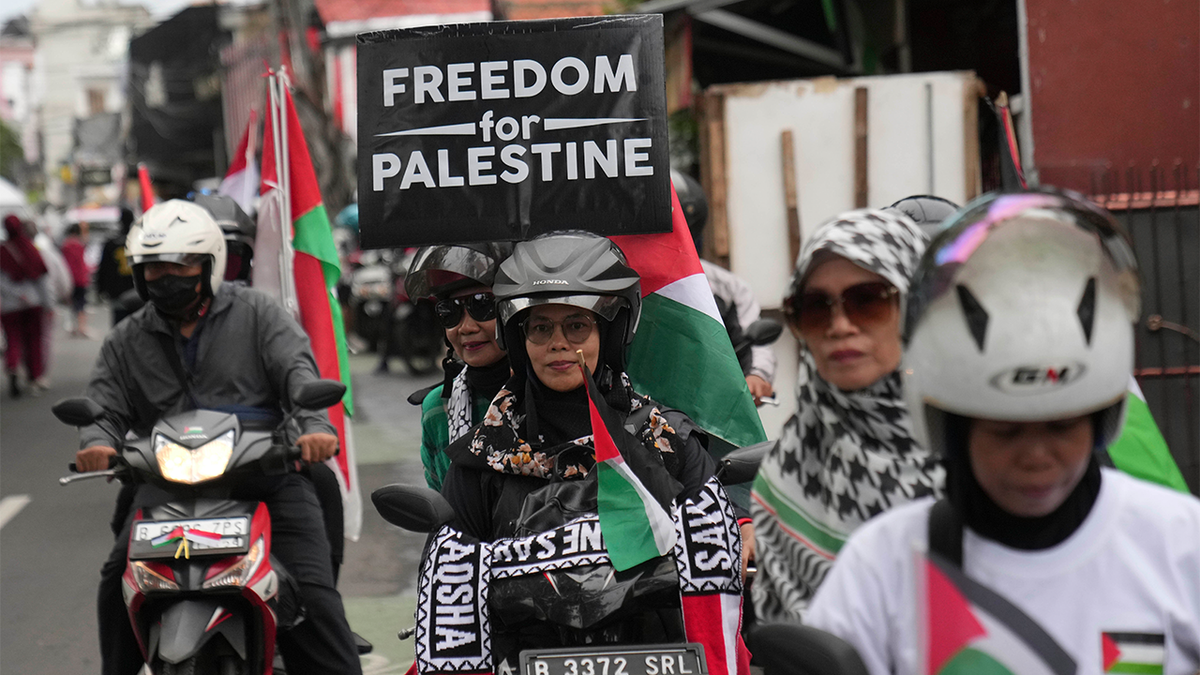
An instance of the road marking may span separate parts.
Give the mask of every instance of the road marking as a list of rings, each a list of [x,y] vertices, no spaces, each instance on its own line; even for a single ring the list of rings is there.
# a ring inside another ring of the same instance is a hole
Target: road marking
[[[2,528],[5,524],[25,507],[32,499],[27,495],[14,495],[0,499],[0,528]]]

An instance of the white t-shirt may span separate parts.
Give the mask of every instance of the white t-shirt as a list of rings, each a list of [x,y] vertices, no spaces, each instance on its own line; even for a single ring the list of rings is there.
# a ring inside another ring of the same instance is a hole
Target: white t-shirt
[[[969,529],[964,532],[963,554],[965,574],[1002,595],[1040,624],[1076,662],[1079,675],[1104,673],[1102,633],[1163,635],[1163,674],[1190,675],[1200,670],[1200,500],[1111,470],[1103,469],[1100,494],[1080,529],[1058,545],[1041,551],[1019,551],[978,536]],[[839,636],[855,645],[872,674],[917,674],[922,659],[918,649],[917,554],[927,550],[928,515],[934,500],[926,499],[892,510],[870,521],[853,534],[811,604],[805,622]]]

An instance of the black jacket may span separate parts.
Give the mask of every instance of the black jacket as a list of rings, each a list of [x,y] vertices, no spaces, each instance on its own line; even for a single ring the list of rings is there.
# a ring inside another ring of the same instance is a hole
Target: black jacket
[[[477,468],[462,460],[474,434],[469,433],[447,447],[446,453],[451,457],[451,465],[441,491],[458,515],[454,526],[466,533],[485,541],[514,536],[516,523],[528,496],[551,483],[548,479],[504,473],[494,470]],[[685,442],[682,451],[675,449],[679,460],[671,474],[682,486],[681,494],[690,494],[698,490],[715,472],[716,464],[705,447],[705,434],[682,412],[664,409],[663,416]],[[646,428],[650,421],[645,418],[640,427]],[[595,481],[594,475],[587,480]]]

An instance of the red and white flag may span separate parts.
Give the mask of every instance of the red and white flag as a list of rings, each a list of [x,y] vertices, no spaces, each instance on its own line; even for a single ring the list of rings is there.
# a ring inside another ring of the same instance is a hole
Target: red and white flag
[[[218,194],[230,197],[249,215],[254,212],[260,179],[258,168],[255,161],[256,148],[254,143],[257,129],[257,111],[251,110],[250,117],[228,170],[217,190]]]

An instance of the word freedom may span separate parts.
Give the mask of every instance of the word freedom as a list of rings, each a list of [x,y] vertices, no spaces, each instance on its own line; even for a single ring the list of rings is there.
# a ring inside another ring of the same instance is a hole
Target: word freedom
[[[651,176],[655,174],[647,152],[652,144],[651,138],[624,138],[620,143],[615,139],[608,139],[601,144],[593,140],[539,143],[529,145],[513,144],[499,148],[488,146],[467,148],[465,162],[460,158],[452,161],[449,149],[437,149],[432,168],[422,150],[413,150],[404,162],[395,153],[377,153],[372,155],[372,187],[375,192],[384,191],[384,180],[401,175],[399,189],[406,190],[415,185],[433,188],[492,185],[501,180],[511,184],[523,183],[536,174],[543,183],[565,176],[566,180],[593,179],[600,173],[609,178],[624,176]]]
[[[388,69],[382,71],[384,107],[394,107],[397,96],[407,94],[411,83],[414,104],[535,97],[544,90],[548,81],[559,94],[571,96],[584,92],[591,80],[593,94],[637,90],[632,54],[621,54],[615,68],[606,54],[597,56],[591,71],[583,60],[575,57],[562,57],[548,71],[540,62],[529,59],[506,61],[446,64],[444,72],[441,66],[431,65]]]

